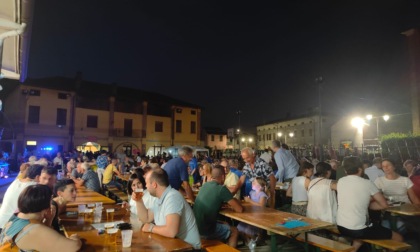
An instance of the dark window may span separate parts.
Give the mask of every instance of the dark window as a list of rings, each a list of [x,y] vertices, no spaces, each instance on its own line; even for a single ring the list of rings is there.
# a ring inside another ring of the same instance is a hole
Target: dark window
[[[29,106],[28,119],[28,123],[39,124],[40,112],[40,106]]]
[[[258,141],[261,141],[261,135],[258,135]]]
[[[192,115],[196,115],[196,111],[195,110],[191,110],[191,113]]]
[[[163,122],[159,121],[156,121],[155,124],[155,132],[163,132]]]
[[[190,132],[191,134],[195,134],[196,132],[196,122],[195,121],[191,121],[190,128]]]
[[[56,125],[62,126],[66,125],[67,113],[67,109],[58,108],[57,110]]]
[[[223,135],[220,135],[219,137],[219,141],[222,142],[223,142]]]
[[[214,141],[214,135],[211,135],[211,141]]]
[[[302,126],[304,123],[305,122],[301,122]]]
[[[68,94],[66,93],[58,93],[58,99],[62,99],[66,100],[68,98]]]
[[[132,133],[133,129],[132,130],[133,120],[131,119],[124,119],[124,136],[127,137],[132,137]]]
[[[180,120],[176,120],[176,133],[181,133],[182,131],[182,121]]]
[[[309,129],[309,136],[312,136],[312,129]]]
[[[180,108],[176,108],[176,113],[182,113],[182,109]]]
[[[98,116],[88,115],[87,118],[87,128],[97,128],[98,126]]]
[[[40,90],[31,89],[29,92],[30,95],[33,96],[40,96]]]
[[[304,133],[304,129],[302,129],[301,131],[301,135],[303,138],[305,134]]]
[[[276,134],[274,132],[272,138],[273,139],[277,138],[276,137]]]

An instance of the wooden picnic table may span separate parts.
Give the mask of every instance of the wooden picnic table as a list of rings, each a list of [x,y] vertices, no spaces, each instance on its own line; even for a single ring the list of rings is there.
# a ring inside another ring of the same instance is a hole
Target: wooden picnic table
[[[116,177],[126,182],[128,182],[129,178],[131,175],[131,173],[127,174],[116,175]]]
[[[76,207],[80,204],[89,204],[99,202],[101,202],[106,205],[109,204],[115,204],[115,201],[97,192],[82,187],[77,189],[77,193],[76,200],[73,202],[69,202],[66,207]]]
[[[122,248],[121,232],[118,232],[117,237],[117,244],[110,244],[107,233],[99,234],[97,230],[91,225],[92,223],[85,221],[83,216],[62,214],[60,217],[60,221],[66,236],[68,237],[73,234],[77,233],[85,242],[81,251],[87,252],[100,251],[188,251],[192,250],[192,246],[184,241],[176,238],[170,238],[161,236],[156,234],[146,233],[140,230],[140,225],[133,225],[133,234],[131,248]],[[115,208],[114,222],[121,220],[125,222],[130,222],[134,219],[130,217],[129,212],[116,205],[108,205],[104,208]],[[106,214],[104,209],[101,222],[102,223],[106,222]]]
[[[398,215],[411,216],[420,216],[420,206],[418,205],[411,204],[407,203],[403,204],[399,205],[401,206],[392,206],[384,210],[390,213],[390,219],[391,229],[395,231],[398,231],[397,224],[397,217]]]
[[[265,207],[255,206],[248,203],[243,203],[244,211],[240,213],[235,212],[231,209],[222,209],[219,213],[224,216],[249,224],[271,232],[272,234],[275,234],[293,238],[302,233],[305,234],[305,240],[307,240],[307,233],[311,231],[333,227],[334,225],[330,223],[313,219],[306,217]],[[281,225],[279,225],[288,219],[295,220],[300,220],[309,224],[308,226],[292,228],[287,228]],[[275,235],[271,235],[271,251],[277,251],[277,240]],[[304,250],[308,251],[308,246],[306,245]]]

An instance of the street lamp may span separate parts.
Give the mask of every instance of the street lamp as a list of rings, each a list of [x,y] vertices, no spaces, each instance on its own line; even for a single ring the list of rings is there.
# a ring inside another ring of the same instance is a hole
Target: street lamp
[[[370,122],[370,120],[375,119],[376,121],[376,136],[378,140],[379,138],[379,134],[380,136],[379,129],[379,118],[378,116],[374,116],[371,114],[367,114],[369,115],[366,115],[367,120]],[[387,122],[390,118],[391,117],[387,114],[384,114],[382,117],[385,122]]]
[[[248,147],[248,143],[249,143],[253,142],[253,138],[245,139],[247,138],[243,137],[241,138],[241,142],[246,144],[246,147]]]
[[[289,138],[293,138],[294,137],[294,133],[292,132],[291,131],[288,135],[289,135]],[[285,136],[285,142],[283,143],[287,144],[287,138],[287,134],[283,135]],[[280,138],[282,135],[282,133],[280,132],[276,134],[278,135],[277,136]]]

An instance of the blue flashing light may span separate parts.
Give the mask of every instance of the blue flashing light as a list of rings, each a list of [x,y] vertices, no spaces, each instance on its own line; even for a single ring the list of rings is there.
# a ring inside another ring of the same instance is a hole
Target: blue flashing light
[[[46,147],[41,148],[41,150],[48,151],[52,151],[53,149],[54,148],[48,146]]]

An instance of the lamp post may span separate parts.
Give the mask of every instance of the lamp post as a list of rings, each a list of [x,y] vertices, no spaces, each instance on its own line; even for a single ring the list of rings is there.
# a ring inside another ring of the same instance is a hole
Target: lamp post
[[[289,138],[293,138],[294,137],[294,133],[292,132],[291,131],[288,135],[289,135]],[[280,132],[278,132],[277,135],[280,139],[282,135],[282,133]],[[287,134],[284,135],[285,139],[285,142],[283,143],[287,144],[287,138]]]
[[[252,143],[253,142],[253,138],[251,138],[251,137],[247,139],[244,137],[242,137],[241,142],[244,143],[245,143],[246,147],[248,147],[248,143]]]
[[[367,116],[366,114],[366,118],[369,122],[373,119],[377,120],[376,121],[376,138],[379,140],[380,133],[379,128],[379,117],[377,116],[373,116],[372,114],[368,114]],[[387,122],[390,118],[391,117],[387,114],[384,114],[382,117],[385,122]]]

